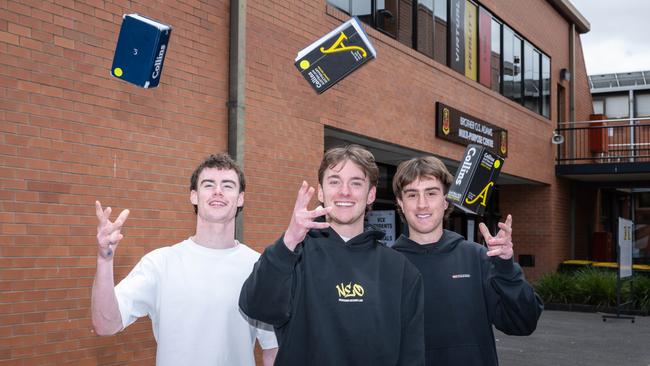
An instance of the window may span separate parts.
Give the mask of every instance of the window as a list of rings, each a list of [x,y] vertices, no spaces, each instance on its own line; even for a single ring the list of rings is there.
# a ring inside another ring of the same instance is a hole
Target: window
[[[434,59],[442,64],[447,65],[447,32],[448,27],[447,14],[447,0],[434,0],[434,15],[435,19],[434,32]]]
[[[550,110],[551,92],[550,87],[551,77],[550,58],[542,54],[542,91],[542,115],[546,117],[546,118],[550,118]]]
[[[600,99],[593,99],[593,106],[594,114],[604,114],[604,100]]]
[[[610,96],[606,97],[605,102],[605,113],[608,118],[624,118],[629,116],[629,99],[627,95],[622,96]]]
[[[522,101],[521,94],[522,78],[521,71],[521,44],[522,40],[508,27],[504,25],[503,28],[503,95],[519,103]]]
[[[650,94],[637,94],[635,97],[636,115],[634,116],[639,117],[650,117]]]
[[[524,97],[523,104],[529,109],[538,113],[540,112],[541,101],[540,100],[541,95],[540,90],[540,59],[541,55],[530,43],[526,42],[524,44],[524,61],[523,65],[524,69]]]
[[[490,63],[491,67],[491,89],[497,92],[500,92],[501,74],[501,23],[494,19],[492,19],[491,26],[491,59]]]
[[[432,58],[434,57],[434,26],[435,22],[433,8],[434,4],[434,0],[417,0],[417,13],[416,17],[417,21],[417,50]]]

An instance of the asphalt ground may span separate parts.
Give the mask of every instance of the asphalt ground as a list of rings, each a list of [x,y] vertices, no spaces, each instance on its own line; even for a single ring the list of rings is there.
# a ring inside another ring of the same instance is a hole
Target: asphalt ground
[[[634,323],[627,319],[608,319],[604,322],[600,313],[590,313],[555,311],[546,310],[542,313],[535,332],[531,335],[523,337],[508,336],[495,329],[495,335],[500,366],[650,366],[650,317],[635,317]]]

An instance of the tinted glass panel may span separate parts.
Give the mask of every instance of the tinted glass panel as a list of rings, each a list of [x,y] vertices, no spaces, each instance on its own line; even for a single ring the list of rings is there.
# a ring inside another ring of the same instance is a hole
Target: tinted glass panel
[[[418,0],[417,9],[417,50],[433,58],[434,53],[433,49],[434,45],[434,25],[433,4],[433,0]]]
[[[546,55],[542,55],[542,113],[545,117],[550,118],[550,106],[551,96],[550,86],[551,81],[550,60]]]
[[[525,41],[524,48],[524,106],[538,113],[540,112],[540,99],[541,95],[540,88],[541,90],[540,81],[540,53],[529,43]]]
[[[434,59],[443,64],[447,65],[447,31],[448,27],[447,4],[447,0],[434,0],[434,16],[435,20],[434,31]]]
[[[501,73],[501,24],[497,21],[493,19],[491,29],[491,89],[498,92],[500,91]]]

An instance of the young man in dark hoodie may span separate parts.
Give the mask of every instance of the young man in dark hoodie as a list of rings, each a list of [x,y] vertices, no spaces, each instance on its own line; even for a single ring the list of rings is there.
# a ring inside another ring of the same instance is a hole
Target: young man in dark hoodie
[[[533,289],[526,281],[520,267],[513,262],[512,217],[508,215],[505,223],[498,223],[500,230],[496,236],[492,236],[482,222],[479,227],[487,245],[487,249],[479,244],[467,241],[457,233],[443,229],[443,220],[453,209],[445,198],[453,178],[441,161],[434,157],[419,157],[400,163],[393,180],[393,189],[402,218],[407,221],[410,237],[400,236],[393,248],[405,255],[422,273],[425,292],[425,320],[426,365],[447,366],[487,366],[498,365],[498,361],[492,326],[510,335],[529,335],[534,331],[543,306]]]
[[[300,188],[289,227],[280,239],[265,250],[244,285],[240,297],[240,307],[247,316],[274,325],[280,348],[275,365],[334,365],[338,366],[353,365],[424,365],[423,297],[421,277],[416,268],[403,256],[382,245],[379,241],[383,236],[382,232],[364,227],[364,215],[375,199],[378,169],[371,153],[358,145],[330,149],[325,153],[319,171],[318,199],[323,205],[311,211],[306,209],[315,191],[304,182]],[[314,221],[323,215],[327,216],[325,222]]]

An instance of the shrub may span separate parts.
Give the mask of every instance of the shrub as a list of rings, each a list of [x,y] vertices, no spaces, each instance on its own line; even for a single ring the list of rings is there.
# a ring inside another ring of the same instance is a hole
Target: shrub
[[[632,300],[634,308],[647,312],[650,312],[650,278],[645,276],[634,276],[633,283],[633,287]]]
[[[574,299],[583,304],[592,305],[601,308],[611,306],[616,306],[616,295],[617,277],[615,272],[601,270],[593,268],[585,268],[576,272],[573,278],[575,288]],[[624,291],[621,291],[621,302],[624,302],[625,296]]]
[[[542,276],[538,281],[534,287],[545,303],[562,303],[566,304],[574,301],[573,297],[575,293],[575,288],[572,274],[557,272],[555,273],[549,273]]]

